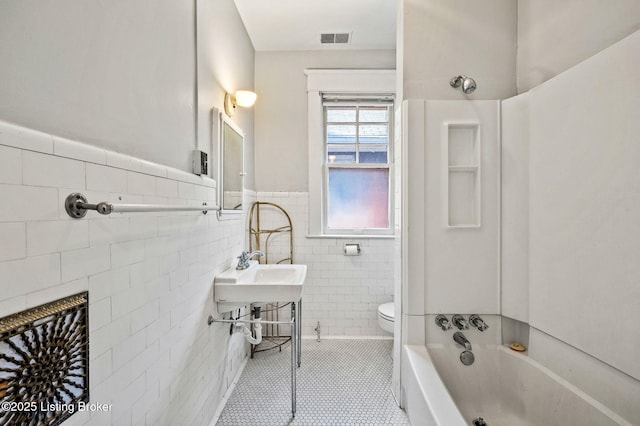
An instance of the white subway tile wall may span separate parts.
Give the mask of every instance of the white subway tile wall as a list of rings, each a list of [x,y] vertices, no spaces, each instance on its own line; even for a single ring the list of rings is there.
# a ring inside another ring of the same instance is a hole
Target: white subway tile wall
[[[392,301],[394,292],[394,238],[307,238],[308,230],[308,192],[257,192],[258,201],[273,202],[285,209],[291,218],[293,226],[294,253],[293,258],[294,263],[306,264],[308,268],[303,297],[303,309],[302,334],[308,336],[315,335],[316,324],[320,322],[322,335],[335,336],[386,336],[385,332],[378,327],[377,310],[379,304]],[[288,256],[289,245],[288,234],[275,234],[270,240],[268,247],[269,262],[273,263]],[[274,229],[286,224],[281,215],[273,208],[263,205],[261,216],[261,229]],[[344,242],[361,244],[362,251],[360,256],[344,256]]]
[[[105,217],[91,211],[81,221],[69,218],[62,204],[70,192],[83,192],[91,203],[107,200],[114,202],[178,204],[216,204],[215,181],[130,157],[0,122],[0,230],[0,317],[82,291],[89,291],[90,361],[90,394],[92,403],[112,404],[111,412],[77,412],[64,425],[147,424],[209,424],[226,391],[247,353],[248,347],[241,335],[229,336],[229,329],[219,324],[207,325],[208,314],[217,315],[212,293],[213,276],[232,264],[246,244],[246,220],[218,221],[215,214],[204,215],[192,212],[117,214]],[[254,202],[256,194],[250,193],[246,203]]]

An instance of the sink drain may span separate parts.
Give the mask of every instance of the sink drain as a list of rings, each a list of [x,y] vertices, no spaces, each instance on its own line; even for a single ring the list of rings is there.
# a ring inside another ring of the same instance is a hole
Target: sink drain
[[[482,417],[478,417],[472,421],[472,425],[475,426],[487,426],[487,424]]]

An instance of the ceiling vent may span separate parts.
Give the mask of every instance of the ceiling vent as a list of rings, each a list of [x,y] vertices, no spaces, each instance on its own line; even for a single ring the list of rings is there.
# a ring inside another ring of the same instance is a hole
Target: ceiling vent
[[[351,33],[321,33],[320,38],[321,44],[350,44],[350,39]]]

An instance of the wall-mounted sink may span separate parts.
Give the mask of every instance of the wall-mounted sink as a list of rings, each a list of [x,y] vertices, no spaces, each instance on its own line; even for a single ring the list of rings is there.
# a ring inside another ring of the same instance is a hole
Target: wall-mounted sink
[[[214,301],[218,302],[218,312],[226,312],[253,303],[282,302],[299,301],[302,296],[303,285],[306,277],[307,266],[299,264],[260,264],[256,261],[251,261],[249,269],[237,270],[233,267],[226,270],[217,275],[214,280]]]

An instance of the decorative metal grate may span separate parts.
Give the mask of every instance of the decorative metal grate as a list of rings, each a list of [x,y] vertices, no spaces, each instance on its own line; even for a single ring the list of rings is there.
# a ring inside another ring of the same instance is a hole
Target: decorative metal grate
[[[84,292],[11,315],[0,319],[0,425],[58,425],[77,411],[80,403],[87,403],[89,399],[88,383],[89,379],[88,293]]]

